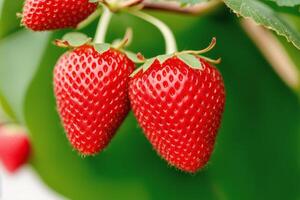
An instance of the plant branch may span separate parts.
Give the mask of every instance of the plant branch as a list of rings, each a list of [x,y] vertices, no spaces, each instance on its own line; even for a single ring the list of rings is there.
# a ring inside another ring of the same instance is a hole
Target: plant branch
[[[243,19],[241,22],[242,27],[256,45],[267,60],[270,63],[274,70],[287,85],[293,89],[297,90],[300,86],[300,74],[297,67],[288,54],[282,45],[274,35],[269,31],[262,27],[257,25],[251,20],[247,19]]]
[[[142,3],[144,1],[142,0],[126,0],[128,1],[123,1],[125,2],[121,3],[121,7],[126,8],[127,7],[131,7]]]
[[[185,14],[198,15],[205,14],[211,11],[224,3],[220,0],[211,0],[207,2],[200,3],[198,4],[185,6],[183,7],[177,2],[155,2],[148,0],[144,0],[141,4],[143,7],[143,9],[150,10],[159,10],[172,12]],[[141,0],[137,0],[135,1],[139,1]]]
[[[145,10],[156,10],[167,11],[176,13],[187,14],[196,15],[200,15],[208,13],[223,4],[223,0],[211,0],[207,2],[204,2],[192,5],[188,5],[182,6],[183,5],[178,2],[174,1],[166,1],[144,0],[128,0],[118,4],[111,4],[105,0],[101,0],[101,2],[109,8],[112,12],[116,12],[125,8],[127,8],[137,6]]]

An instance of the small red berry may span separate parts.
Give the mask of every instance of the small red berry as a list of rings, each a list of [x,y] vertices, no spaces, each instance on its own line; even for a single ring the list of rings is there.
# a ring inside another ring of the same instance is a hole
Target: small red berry
[[[26,27],[35,31],[40,31],[60,29],[67,28],[74,28],[82,21],[86,18],[97,9],[97,4],[88,2],[90,0],[59,0],[61,1],[55,0],[25,0],[22,17],[21,23],[26,26]]]
[[[203,69],[193,69],[176,56],[174,56],[161,63],[156,59],[145,72],[139,71],[131,80],[129,86],[129,95],[133,111],[146,136],[158,153],[172,165],[186,172],[195,172],[207,163],[213,150],[216,137],[224,107],[225,95],[223,80],[218,70],[203,59],[197,58],[196,61],[201,63]]]
[[[107,146],[116,131],[127,115],[130,109],[130,105],[128,95],[128,88],[129,76],[133,71],[135,66],[133,62],[127,58],[127,56],[119,51],[111,48],[103,53],[97,52],[92,45],[84,45],[66,53],[59,59],[55,67],[54,74],[54,88],[59,114],[62,120],[68,138],[74,148],[84,155],[91,155],[97,153]]]
[[[22,165],[26,163],[29,157],[30,153],[30,142],[27,135],[24,131],[24,130],[8,125],[4,125],[0,127],[0,159],[2,162],[4,166],[9,172],[13,173],[19,169]]]

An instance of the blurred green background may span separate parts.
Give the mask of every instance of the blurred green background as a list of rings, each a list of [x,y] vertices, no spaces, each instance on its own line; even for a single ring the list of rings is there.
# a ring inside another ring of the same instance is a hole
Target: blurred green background
[[[0,97],[3,107],[13,120],[24,125],[28,128],[32,141],[34,150],[31,163],[44,182],[58,192],[71,199],[108,199],[151,200],[179,199],[192,200],[198,199],[241,200],[278,200],[300,200],[300,107],[299,98],[278,77],[240,27],[238,20],[230,11],[224,8],[214,14],[201,17],[194,17],[164,13],[152,13],[168,24],[175,33],[180,50],[205,48],[213,36],[217,37],[218,45],[209,56],[216,57],[222,56],[223,62],[218,66],[224,77],[227,94],[227,99],[223,123],[217,139],[216,147],[211,160],[206,167],[195,175],[183,173],[170,166],[158,156],[142,133],[131,112],[107,149],[98,156],[83,158],[73,151],[67,140],[56,111],[52,83],[52,73],[56,60],[66,50],[53,46],[51,41],[62,36],[66,31],[42,33],[34,33],[21,28],[15,14],[21,11],[22,2],[18,0],[0,0],[0,59]],[[134,39],[129,50],[142,52],[147,56],[154,56],[164,52],[163,39],[158,31],[147,23],[126,14],[116,14],[108,32],[107,42],[122,36],[127,26],[133,27]],[[286,42],[286,47],[295,55],[294,59],[299,61],[299,51]],[[96,22],[81,31],[93,36]]]

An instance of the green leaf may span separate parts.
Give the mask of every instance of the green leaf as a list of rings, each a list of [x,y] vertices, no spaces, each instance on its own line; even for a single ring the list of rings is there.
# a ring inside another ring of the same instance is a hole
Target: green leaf
[[[101,43],[103,44],[94,44],[94,46],[95,50],[101,54],[109,50],[111,46],[112,45],[105,43]]]
[[[201,63],[198,58],[194,55],[188,54],[181,54],[177,56],[179,57],[178,58],[185,63],[185,64],[194,69],[198,69],[203,70],[202,64]]]
[[[73,47],[79,47],[91,41],[91,38],[86,35],[82,33],[76,32],[71,32],[66,34],[65,34],[62,39],[62,41],[67,41],[70,46]]]
[[[277,3],[279,6],[291,6],[291,7],[295,6],[300,5],[300,0],[267,0],[270,1]]]
[[[298,68],[300,74],[300,63],[299,50],[294,48],[293,48],[292,44],[291,44],[287,42],[282,38],[278,37],[278,39],[285,48],[290,57],[296,65]],[[300,33],[300,19],[299,17],[291,16],[286,16],[288,20],[292,22],[295,26],[298,32],[299,31]],[[300,92],[299,90],[299,94],[300,96]]]
[[[280,14],[285,14],[285,13],[290,15],[294,15],[300,17],[300,5],[296,5],[282,4],[288,2],[278,2],[275,0],[264,0],[264,1],[268,6],[275,11]]]
[[[264,26],[269,29],[273,30],[279,35],[286,37],[286,39],[294,44],[294,46],[300,49],[300,34],[296,31],[277,13],[273,10],[266,4],[260,1],[256,0],[224,0],[224,1],[228,7],[232,9],[236,14],[246,18],[250,18],[252,19],[257,23]]]

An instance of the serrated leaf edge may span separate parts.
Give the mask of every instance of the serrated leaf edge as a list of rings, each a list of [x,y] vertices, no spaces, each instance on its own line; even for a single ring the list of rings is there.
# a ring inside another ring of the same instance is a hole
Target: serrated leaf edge
[[[284,34],[281,33],[274,28],[270,26],[268,26],[258,22],[251,17],[247,16],[246,16],[243,14],[238,12],[232,8],[231,7],[226,1],[224,1],[225,5],[233,11],[238,17],[242,16],[244,18],[249,20],[249,19],[255,22],[256,24],[264,27],[275,32],[277,35],[282,36],[289,42],[293,44],[296,48],[300,50],[300,46],[296,45],[296,43],[294,41],[290,40],[288,36]],[[286,22],[280,18],[280,20],[282,20],[285,24]],[[294,31],[293,29],[290,30]]]

